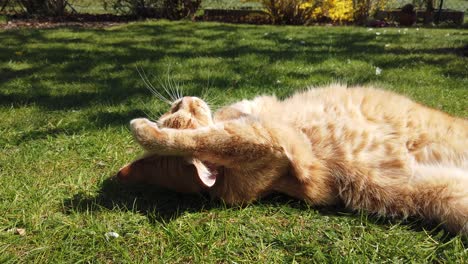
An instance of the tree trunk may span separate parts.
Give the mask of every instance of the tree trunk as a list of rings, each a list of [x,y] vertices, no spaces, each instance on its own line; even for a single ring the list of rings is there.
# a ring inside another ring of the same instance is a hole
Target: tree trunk
[[[434,0],[426,0],[426,9],[424,15],[424,24],[427,25],[431,24],[434,20]]]

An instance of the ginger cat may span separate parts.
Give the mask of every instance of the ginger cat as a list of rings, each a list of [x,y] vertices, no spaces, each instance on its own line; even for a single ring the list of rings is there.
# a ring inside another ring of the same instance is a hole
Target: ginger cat
[[[311,89],[281,101],[271,96],[263,96],[238,102],[217,111],[213,118],[208,104],[195,97],[184,97],[175,101],[170,110],[155,123],[143,118],[131,120],[131,128],[137,142],[148,152],[147,156],[123,168],[118,175],[121,180],[154,183],[177,191],[190,192],[206,192],[231,204],[247,203],[272,192],[279,192],[308,202],[313,205],[332,205],[342,201],[349,208],[385,216],[396,217],[414,216],[442,223],[450,232],[468,234],[468,120],[454,117],[418,104],[405,97],[386,91],[370,88],[348,88],[338,84],[331,87]]]

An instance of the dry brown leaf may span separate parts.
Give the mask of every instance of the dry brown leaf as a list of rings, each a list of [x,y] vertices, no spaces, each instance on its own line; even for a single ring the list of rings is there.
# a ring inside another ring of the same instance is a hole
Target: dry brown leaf
[[[26,230],[22,228],[16,228],[15,230],[15,234],[17,234],[21,236],[25,236],[26,234]]]

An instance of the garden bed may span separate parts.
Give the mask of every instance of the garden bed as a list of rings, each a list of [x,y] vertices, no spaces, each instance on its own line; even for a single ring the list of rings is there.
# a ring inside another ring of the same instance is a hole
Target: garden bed
[[[229,10],[223,9],[204,9],[204,15],[200,18],[205,21],[219,21],[231,23],[237,23],[260,24],[271,24],[271,20],[266,12],[262,10],[240,9],[233,9]]]
[[[55,17],[33,18],[23,15],[4,15],[0,20],[0,29],[11,29],[23,27],[40,28],[49,28],[61,26],[98,27],[98,28],[115,25],[121,23],[140,20],[147,18],[161,18],[161,10],[151,9],[144,15],[140,16],[107,14],[98,14],[76,13]],[[377,23],[371,23],[366,25],[375,27],[400,25],[403,26],[410,26],[416,23],[423,23],[428,24],[434,22],[446,23],[459,26],[463,24],[464,20],[464,12],[447,9],[440,11],[436,11],[429,13],[424,10],[417,10],[411,14],[404,12],[400,9],[392,9],[394,10],[380,11],[375,16]],[[267,12],[260,9],[245,8],[231,9],[205,8],[196,16],[191,19],[198,21],[215,21],[240,24],[272,24],[271,19]],[[334,23],[329,20],[317,21],[317,24],[338,24],[342,25],[344,23]],[[392,20],[399,24],[391,23]]]
[[[381,19],[394,21],[399,22],[403,25],[411,25],[415,23],[425,23],[434,21],[437,22],[443,22],[452,23],[456,25],[462,25],[464,21],[464,12],[455,10],[445,9],[441,10],[440,12],[437,10],[433,12],[427,12],[424,10],[418,10],[413,14],[409,14],[404,12],[400,9],[393,9],[395,10],[380,11],[376,14],[376,18]]]
[[[116,25],[121,23],[125,23],[136,20],[137,18],[133,16],[127,16],[107,14],[70,14],[70,15],[55,17],[51,17],[33,18],[21,15],[17,15],[7,16],[4,23],[0,23],[0,29],[12,29],[24,27],[35,28],[50,28],[64,26],[76,26],[88,28],[99,28]]]

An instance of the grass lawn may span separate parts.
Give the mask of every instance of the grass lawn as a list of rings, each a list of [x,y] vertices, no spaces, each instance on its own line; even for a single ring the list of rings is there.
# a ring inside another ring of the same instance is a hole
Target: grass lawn
[[[84,0],[68,0],[69,4],[79,13],[103,14],[108,13],[114,13],[114,11],[112,8],[112,4],[110,4],[114,1],[108,1],[109,4],[107,8],[106,7],[105,3],[107,2],[106,1]]]
[[[467,240],[417,222],[402,222],[377,219],[335,208],[309,208],[306,204],[275,195],[243,208],[229,207],[202,196],[182,195],[143,186],[126,187],[107,180],[123,165],[142,153],[129,134],[128,123],[131,118],[146,116],[154,117],[167,107],[150,94],[136,70],[140,66],[156,85],[167,78],[179,83],[186,95],[206,95],[215,106],[264,93],[286,96],[308,85],[319,85],[337,81],[353,84],[373,84],[405,94],[422,103],[459,116],[468,117],[468,64],[467,51],[468,31],[449,29],[372,29],[349,27],[282,27],[180,22],[148,21],[104,29],[65,28],[42,30],[26,29],[0,32],[0,262],[45,263],[96,262],[136,263],[156,261],[163,263],[182,262],[270,263],[275,262],[392,262],[405,263],[439,262],[468,263]],[[119,233],[119,238],[106,238],[105,234],[111,231]],[[14,234],[15,228],[25,229],[25,235]]]

